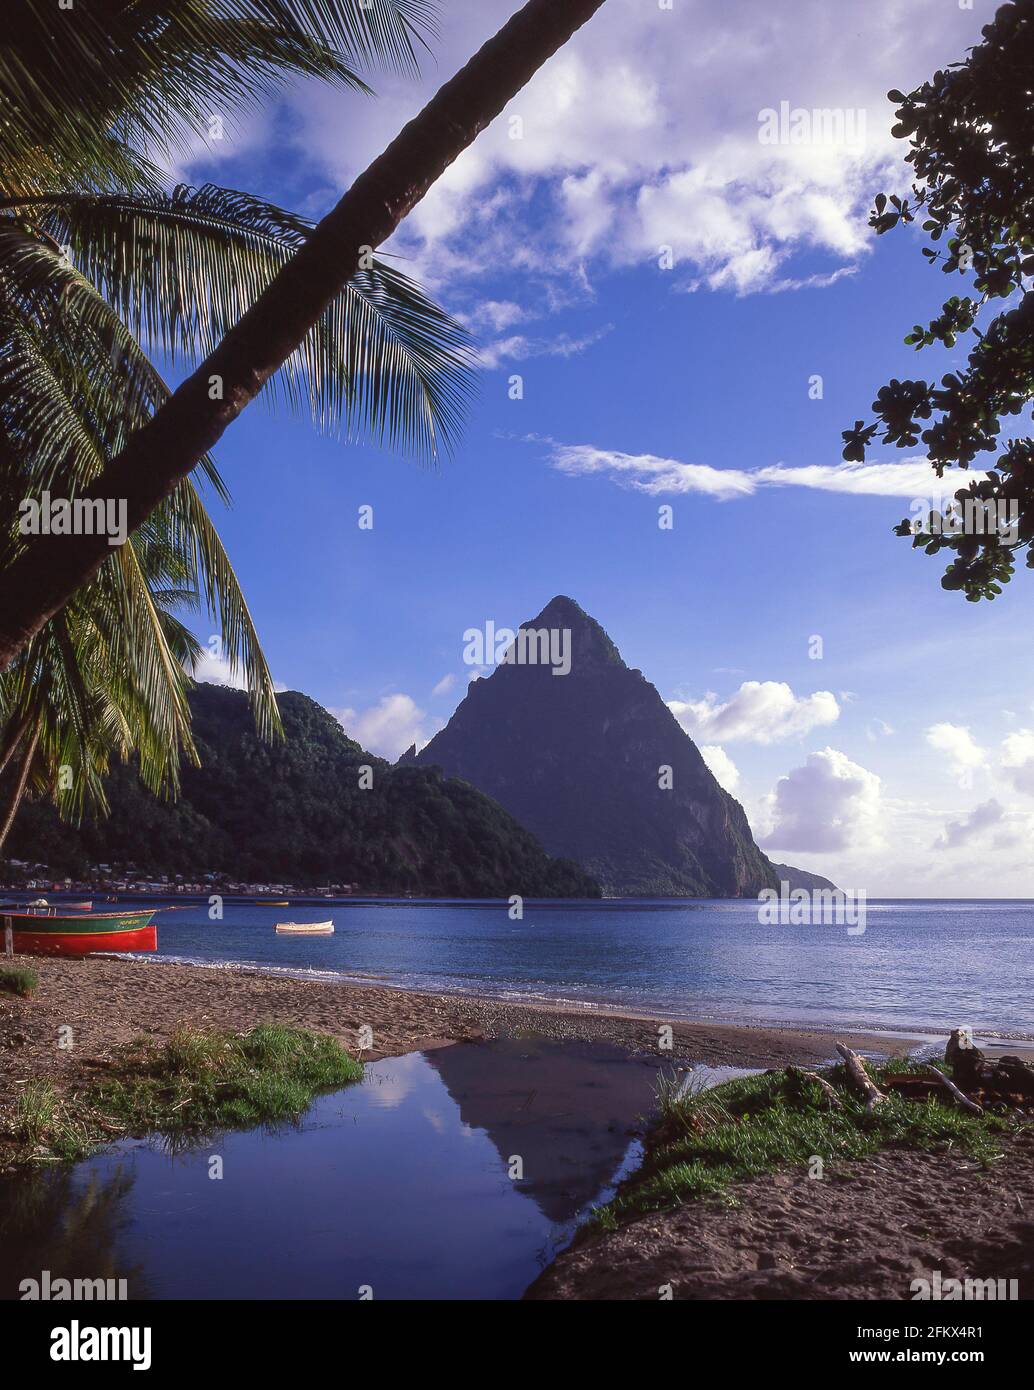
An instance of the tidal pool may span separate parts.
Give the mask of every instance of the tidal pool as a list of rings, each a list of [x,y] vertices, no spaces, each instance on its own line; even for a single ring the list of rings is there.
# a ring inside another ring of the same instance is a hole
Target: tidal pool
[[[634,1132],[653,1106],[659,1061],[600,1043],[558,1042],[533,1038],[451,1046],[369,1064],[363,1083],[318,1098],[295,1127],[229,1133],[176,1154],[156,1140],[123,1142],[78,1165],[32,1172],[0,1183],[0,1297],[18,1299],[25,1279],[126,1279],[129,1299],[515,1299],[571,1236],[579,1220],[639,1158]]]

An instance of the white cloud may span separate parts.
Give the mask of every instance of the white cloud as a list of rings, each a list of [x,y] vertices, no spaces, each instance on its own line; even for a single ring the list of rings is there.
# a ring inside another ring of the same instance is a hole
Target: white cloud
[[[195,681],[210,683],[244,691],[248,689],[247,681],[242,668],[232,665],[226,656],[216,656],[205,649],[194,667],[188,672]],[[274,680],[273,687],[275,693],[285,693],[289,688],[282,681]]]
[[[454,673],[448,673],[435,684],[432,690],[432,696],[438,696],[443,695],[453,688],[456,682],[456,677]]]
[[[766,849],[821,853],[877,848],[882,842],[881,782],[879,777],[853,762],[842,752],[828,747],[822,751],[809,754],[804,765],[796,768],[780,779],[763,809],[770,826],[769,832],[757,840]]]
[[[668,705],[687,733],[696,741],[705,740],[709,742],[747,741],[765,744],[805,734],[813,728],[834,723],[839,718],[840,710],[835,696],[829,691],[820,691],[808,696],[796,696],[787,683],[770,681],[747,681],[724,703],[711,691],[698,701],[669,701]]]
[[[1034,730],[1022,729],[1008,735],[1003,741],[1001,763],[1010,781],[1017,790],[1029,795],[1034,795]]]
[[[908,146],[889,137],[894,110],[885,93],[893,85],[907,90],[979,38],[980,25],[994,12],[994,0],[977,0],[972,11],[937,0],[800,0],[790,9],[734,0],[717,7],[702,0],[678,0],[669,11],[648,0],[609,0],[599,13],[552,58],[415,209],[393,245],[410,257],[418,272],[455,280],[496,271],[500,264],[535,275],[565,277],[587,263],[609,266],[655,265],[660,245],[671,245],[677,259],[672,284],[698,283],[739,293],[820,283],[850,268],[872,243],[864,220],[873,194],[884,182],[907,187],[901,161]],[[513,0],[480,0],[444,7],[440,39],[419,83],[375,75],[376,103],[311,83],[296,91],[293,99],[297,144],[336,188],[344,188],[428,98],[513,13]],[[795,108],[865,112],[865,141],[765,144],[759,141],[759,114],[786,99]],[[789,272],[789,261],[800,251],[824,254],[838,264],[802,277]]]
[[[566,445],[547,439],[549,448],[548,461],[555,470],[571,476],[600,475],[617,484],[652,496],[698,494],[725,501],[752,496],[764,488],[797,487],[840,494],[936,500],[951,497],[958,486],[957,479],[938,480],[927,458],[915,457],[893,462],[790,466],[783,463],[753,468],[717,468],[708,464],[689,463],[648,454],[631,454],[584,444]],[[987,476],[973,473],[972,478]]]
[[[241,690],[247,690],[247,683],[242,669],[232,666],[225,656],[216,656],[206,650],[195,664],[192,674],[195,681],[206,682]]]
[[[717,745],[702,745],[699,750],[706,765],[722,788],[730,793],[735,793],[740,780],[740,773],[735,764],[722,747]]]
[[[512,301],[487,300],[480,303],[472,310],[462,316],[464,323],[473,330],[500,333],[525,320],[529,315],[527,308]]]
[[[895,732],[894,727],[878,717],[870,720],[866,728],[866,736],[870,742],[875,742],[884,737],[892,736]],[[844,692],[841,692],[841,698],[844,699]]]
[[[960,818],[946,821],[944,830],[934,843],[934,849],[952,849],[961,847],[973,839],[986,834],[988,830],[1001,824],[1005,816],[1005,809],[995,798],[991,798]]]
[[[361,711],[349,708],[330,711],[349,735],[365,749],[381,757],[394,759],[413,744],[422,747],[442,725],[441,720],[432,720],[430,726],[426,725],[427,715],[410,696],[402,693],[394,693],[383,697],[376,705]]]
[[[930,727],[926,732],[926,740],[929,746],[946,758],[950,766],[950,770],[962,787],[972,786],[974,772],[984,766],[987,758],[986,751],[976,743],[968,727],[955,725],[949,722],[941,722]]]

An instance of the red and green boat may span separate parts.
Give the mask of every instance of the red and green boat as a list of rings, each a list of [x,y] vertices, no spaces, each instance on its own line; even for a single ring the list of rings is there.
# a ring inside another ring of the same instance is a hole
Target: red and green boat
[[[98,952],[142,952],[155,950],[157,946],[157,928],[154,922],[155,910],[147,910],[104,913],[74,913],[52,907],[32,909],[0,907],[1,926],[12,925],[14,952],[28,954],[82,955]]]

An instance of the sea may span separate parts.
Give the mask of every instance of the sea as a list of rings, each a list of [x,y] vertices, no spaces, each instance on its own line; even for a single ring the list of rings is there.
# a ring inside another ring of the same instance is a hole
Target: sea
[[[228,969],[246,967],[293,976],[380,984],[436,992],[458,992],[520,1002],[739,1023],[942,1033],[965,1024],[986,1036],[1034,1038],[1034,900],[875,899],[867,902],[864,932],[833,924],[762,924],[756,900],[525,900],[520,918],[507,901],[388,899],[294,900],[289,908],[226,898],[221,918],[212,919],[207,900],[185,907],[182,899],[153,900],[160,913],[157,957]],[[317,922],[330,919],[335,934],[299,939],[275,933],[277,921]]]

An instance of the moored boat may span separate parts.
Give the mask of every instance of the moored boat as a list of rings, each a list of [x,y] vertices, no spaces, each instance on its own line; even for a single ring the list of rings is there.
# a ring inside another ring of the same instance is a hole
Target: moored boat
[[[277,923],[275,929],[278,934],[317,935],[333,934],[334,926],[332,921],[317,923]]]
[[[75,910],[88,912],[92,910],[92,901],[82,901],[80,902],[71,902],[63,905]]]
[[[64,915],[53,908],[19,909],[0,908],[1,925],[12,925],[14,952],[25,954],[83,955],[96,952],[133,952],[154,951],[158,945],[154,910],[118,913],[99,913]]]

